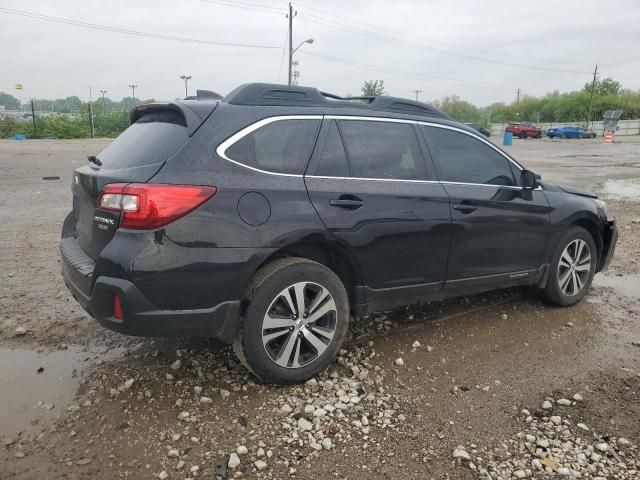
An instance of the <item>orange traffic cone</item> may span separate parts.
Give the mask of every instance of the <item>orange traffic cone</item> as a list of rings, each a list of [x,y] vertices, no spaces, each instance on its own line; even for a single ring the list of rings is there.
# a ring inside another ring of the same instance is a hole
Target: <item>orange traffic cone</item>
[[[604,136],[604,143],[607,144],[612,144],[613,134],[611,131],[607,131]]]

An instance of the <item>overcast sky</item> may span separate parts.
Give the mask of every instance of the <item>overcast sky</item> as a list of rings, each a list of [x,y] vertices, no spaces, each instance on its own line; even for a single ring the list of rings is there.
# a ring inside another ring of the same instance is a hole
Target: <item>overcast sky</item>
[[[525,95],[540,95],[553,90],[567,91],[581,88],[590,79],[596,62],[602,77],[610,76],[621,81],[625,88],[640,89],[640,2],[636,0],[493,1],[457,0],[442,1],[426,0],[305,0],[293,3],[298,14],[294,19],[294,46],[310,37],[315,43],[303,46],[294,58],[299,61],[300,83],[341,95],[357,94],[366,79],[383,79],[388,94],[414,98],[413,90],[421,90],[420,99],[430,100],[454,94],[479,105],[515,99],[517,87]],[[25,100],[32,97],[49,98],[77,95],[87,100],[90,84],[96,92],[105,89],[114,100],[130,94],[129,83],[137,84],[136,97],[171,100],[184,94],[183,74],[191,75],[190,90],[197,88],[211,89],[224,94],[240,84],[253,81],[287,83],[287,58],[283,51],[287,35],[287,2],[280,0],[55,0],[0,0],[0,89]],[[150,38],[81,27],[3,13],[2,8],[29,12],[124,29],[209,41],[256,45],[275,48],[245,48]],[[23,83],[24,91],[14,91],[14,83]]]

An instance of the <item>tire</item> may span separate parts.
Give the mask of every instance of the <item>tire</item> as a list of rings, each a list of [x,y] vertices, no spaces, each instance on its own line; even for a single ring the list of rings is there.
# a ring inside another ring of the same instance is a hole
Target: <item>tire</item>
[[[527,137],[527,136],[526,132],[520,132],[518,136],[522,139],[526,139]]]
[[[587,293],[591,285],[595,271],[597,260],[597,249],[593,238],[587,230],[578,226],[572,226],[561,237],[551,260],[547,284],[543,291],[544,299],[549,303],[559,306],[569,306],[578,303]],[[584,247],[588,248],[589,264],[585,271],[587,255],[584,251]],[[581,252],[576,251],[579,245],[581,245]],[[574,262],[576,254],[580,257]],[[573,263],[573,269],[567,267]],[[568,274],[569,278],[564,275]]]
[[[592,139],[596,138],[596,134],[595,133],[591,133],[593,134],[590,134],[590,138]]]
[[[559,138],[563,139],[567,139],[567,136],[564,134],[563,134],[559,136],[561,137]]]
[[[540,131],[535,137],[536,139],[540,139],[542,137],[542,133]]]
[[[245,294],[239,326],[233,346],[237,358],[256,376],[269,383],[290,384],[306,381],[326,368],[336,355],[342,344],[347,332],[350,314],[348,297],[344,285],[334,272],[319,263],[301,258],[286,258],[277,260],[265,266],[255,274]],[[298,292],[303,292],[304,311],[308,307],[312,314],[307,317],[292,319],[299,311]],[[274,328],[265,328],[268,313],[269,319]],[[319,304],[315,304],[325,293],[329,294]],[[322,314],[312,322],[307,323],[315,314]]]

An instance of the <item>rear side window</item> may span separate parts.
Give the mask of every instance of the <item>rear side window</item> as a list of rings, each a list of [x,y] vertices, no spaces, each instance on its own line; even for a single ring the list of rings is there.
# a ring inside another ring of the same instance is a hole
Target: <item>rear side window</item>
[[[434,127],[421,126],[427,137],[429,148],[434,158],[439,179],[444,181],[465,183],[516,186],[509,161],[504,156],[481,141],[469,135],[456,131]]]
[[[165,162],[172,156],[184,145],[188,138],[188,133],[184,119],[180,113],[172,111],[157,111],[148,113],[140,118],[107,146],[97,157],[102,163],[102,168],[109,169],[121,169],[138,167]]]
[[[300,120],[283,120],[275,121],[259,128],[243,137],[226,149],[226,156],[233,160],[252,167],[276,173],[303,174],[315,143],[320,120],[302,119]]]
[[[318,166],[316,170],[316,175],[321,176],[344,177],[350,177],[350,171],[343,143],[339,132],[335,120],[330,120],[329,128],[321,154]]]
[[[372,121],[348,120],[340,120],[338,124],[347,153],[353,177],[368,178],[405,179],[424,179],[426,174],[425,169],[418,142],[412,124]]]

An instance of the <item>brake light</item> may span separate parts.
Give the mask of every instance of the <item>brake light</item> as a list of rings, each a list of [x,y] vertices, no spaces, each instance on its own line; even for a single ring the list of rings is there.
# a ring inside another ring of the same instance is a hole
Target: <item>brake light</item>
[[[98,197],[97,204],[98,208],[121,213],[120,227],[135,229],[152,229],[164,226],[176,220],[192,211],[214,196],[217,191],[216,187],[191,185],[147,184],[126,184],[120,183],[106,185]]]

